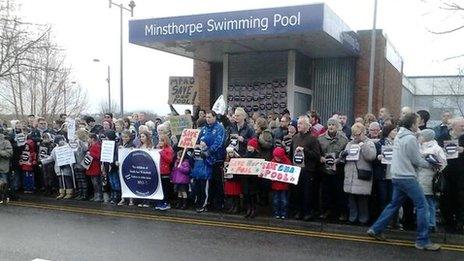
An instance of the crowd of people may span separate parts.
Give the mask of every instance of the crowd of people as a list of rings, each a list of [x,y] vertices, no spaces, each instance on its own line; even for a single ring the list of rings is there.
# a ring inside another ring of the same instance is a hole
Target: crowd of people
[[[418,229],[418,247],[428,246],[428,232],[437,230],[437,223],[460,232],[464,230],[464,153],[464,118],[454,118],[450,112],[444,112],[441,124],[432,129],[427,126],[430,114],[423,110],[414,113],[409,107],[402,108],[401,115],[391,115],[387,108],[380,109],[378,116],[370,114],[354,119],[354,124],[350,126],[348,116],[342,113],[335,113],[324,124],[314,110],[293,119],[287,110],[267,115],[254,114],[250,117],[243,108],[238,107],[222,115],[212,111],[199,110],[196,117],[192,116],[194,128],[200,128],[200,133],[196,148],[187,151],[181,163],[182,148],[176,147],[180,136],[172,135],[169,119],[159,118],[148,120],[142,112],[117,120],[108,112],[99,124],[90,115],[76,118],[76,140],[67,140],[67,115],[62,115],[49,126],[46,119],[30,115],[26,121],[14,121],[2,124],[0,138],[0,187],[3,201],[15,199],[18,191],[25,193],[41,193],[61,199],[88,200],[110,204],[149,207],[164,211],[174,207],[182,209],[193,208],[199,213],[209,210],[224,211],[250,218],[260,215],[269,214],[278,219],[296,218],[306,221],[321,219],[367,226],[373,224],[368,233],[379,239],[387,226],[398,229]],[[121,198],[117,147],[128,148],[157,149],[160,154],[160,170],[164,199],[156,201]],[[236,175],[227,173],[228,162],[233,158],[260,158],[269,161],[298,166],[301,170],[297,185],[263,179],[252,175]],[[68,166],[57,166],[55,148],[68,144],[74,148],[76,163]],[[113,163],[100,163],[101,140],[115,140],[116,145]],[[447,141],[458,141],[454,148],[459,156],[447,159],[443,148]],[[389,146],[393,148],[392,160],[387,162],[384,149]],[[351,156],[358,155],[354,161]],[[186,114],[192,115],[189,109]]]

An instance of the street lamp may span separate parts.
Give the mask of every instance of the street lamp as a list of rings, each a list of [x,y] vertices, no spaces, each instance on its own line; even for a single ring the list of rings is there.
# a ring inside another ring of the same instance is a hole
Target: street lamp
[[[108,87],[108,111],[109,113],[112,112],[111,101],[111,94],[110,81],[111,83],[110,74],[110,65],[107,65],[107,79],[106,79]],[[92,60],[95,62],[100,62],[100,60],[95,58],[95,59]]]
[[[130,1],[129,5],[128,3],[129,8],[124,7],[123,4],[119,4],[115,3],[111,0],[109,0],[109,8],[111,8],[113,4],[114,5],[120,8],[120,109],[121,117],[123,117],[124,110],[123,97],[123,10],[129,11],[131,13],[131,17],[133,17],[133,10],[135,6],[135,2],[134,1]]]
[[[66,83],[64,83],[63,90],[63,97],[64,99],[63,98],[64,105],[63,103],[64,107],[64,114],[67,114],[67,108],[66,93]],[[69,83],[73,84],[76,84],[76,81],[72,81]]]

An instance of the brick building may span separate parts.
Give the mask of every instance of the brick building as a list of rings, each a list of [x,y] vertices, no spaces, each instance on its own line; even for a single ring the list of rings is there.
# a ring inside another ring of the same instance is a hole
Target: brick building
[[[129,39],[131,43],[188,57],[194,59],[194,76],[198,91],[200,108],[210,108],[215,100],[222,94],[231,107],[242,106],[250,114],[256,111],[264,114],[271,111],[280,112],[287,107],[294,117],[311,109],[316,109],[325,121],[333,112],[339,111],[347,113],[352,118],[365,114],[367,110],[371,31],[353,31],[325,4],[306,5],[176,17],[133,20],[129,22]],[[399,114],[402,90],[402,60],[381,30],[377,30],[374,78],[373,109],[376,113],[380,107],[388,107],[395,114]]]

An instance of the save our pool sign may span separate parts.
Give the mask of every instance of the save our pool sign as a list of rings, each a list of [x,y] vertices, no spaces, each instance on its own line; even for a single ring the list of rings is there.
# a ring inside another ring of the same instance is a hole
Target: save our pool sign
[[[194,77],[184,77],[170,76],[169,79],[169,95],[168,104],[180,104],[193,105],[198,103],[198,94],[197,87],[195,83]]]

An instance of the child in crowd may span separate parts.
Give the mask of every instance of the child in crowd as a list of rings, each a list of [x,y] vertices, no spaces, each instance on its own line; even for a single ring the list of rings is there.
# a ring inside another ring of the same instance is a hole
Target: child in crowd
[[[193,179],[194,191],[196,199],[195,201],[195,205],[197,213],[201,213],[206,211],[207,199],[207,185],[212,176],[212,166],[203,158],[205,157],[206,145],[202,139],[199,144],[195,147],[194,152],[194,167],[192,171],[191,176]]]
[[[80,200],[86,200],[88,196],[88,186],[87,177],[85,173],[89,165],[85,164],[85,157],[87,153],[88,149],[88,143],[89,137],[88,132],[84,129],[80,129],[76,131],[77,141],[77,147],[74,152],[75,157],[76,159],[76,163],[74,167],[75,172],[76,186],[76,191],[75,195],[76,195],[75,199]]]
[[[420,168],[418,170],[418,180],[421,186],[426,198],[428,207],[428,214],[429,228],[432,232],[436,232],[436,203],[434,198],[432,186],[433,178],[438,171],[442,171],[446,166],[447,162],[445,153],[441,147],[440,147],[435,139],[435,132],[430,129],[424,129],[419,133],[420,149],[421,153],[426,159],[432,155],[437,162],[438,169]]]
[[[23,181],[24,193],[32,193],[35,191],[34,170],[35,165],[37,165],[37,159],[36,146],[34,141],[28,136],[23,150],[20,157],[20,163],[21,169],[23,173]]]
[[[105,133],[105,140],[115,141],[115,145],[113,151],[113,162],[102,162],[102,169],[104,173],[107,177],[109,182],[109,203],[115,205],[119,200],[121,192],[121,187],[119,177],[119,169],[116,163],[118,160],[118,149],[116,145],[116,132],[112,130],[107,130]]]
[[[133,143],[133,133],[129,130],[123,130],[121,134],[121,138],[119,146],[119,148],[128,148],[132,149],[135,147]],[[121,201],[117,204],[120,206],[125,204],[125,198],[121,198]],[[129,206],[133,206],[134,204],[133,198],[129,198]],[[118,166],[120,166],[120,162],[119,161],[115,164]]]
[[[247,206],[247,211],[244,217],[247,218],[253,218],[256,216],[257,194],[258,177],[250,175],[241,175],[241,185],[242,185],[245,202]],[[248,141],[247,146],[247,150],[244,158],[258,158],[259,156],[258,152],[259,148],[258,138],[253,138]]]
[[[43,174],[45,193],[43,193],[47,196],[49,196],[53,194],[53,188],[54,190],[56,176],[52,164],[43,164],[42,162],[41,167]],[[50,157],[52,151],[55,145],[52,140],[52,138],[50,134],[45,132],[42,135],[42,140],[40,143],[38,157],[39,155],[39,160],[42,160],[47,158]]]
[[[100,168],[101,162],[100,164],[101,145],[99,139],[97,135],[92,133],[89,139],[89,150],[86,155],[85,160],[90,163],[88,168],[86,171],[86,175],[90,177],[93,187],[93,196],[89,201],[102,202],[103,198],[102,191],[101,166]]]
[[[272,191],[273,195],[273,214],[276,219],[285,219],[288,217],[288,213],[287,209],[288,205],[288,196],[289,184],[277,181],[272,181],[271,186]],[[291,160],[287,156],[285,150],[282,148],[278,147],[274,149],[272,162],[280,163],[283,164],[292,165]]]
[[[171,175],[171,181],[175,186],[177,192],[178,200],[177,204],[174,208],[187,209],[187,196],[188,186],[190,182],[190,178],[189,175],[191,168],[188,158],[185,158],[180,162],[182,156],[183,150],[179,150],[177,154],[177,159],[173,168]],[[183,156],[187,157],[187,155]]]
[[[169,136],[163,134],[159,136],[159,141],[158,145],[160,156],[160,169],[161,179],[164,197],[162,201],[158,201],[155,205],[155,209],[160,210],[167,210],[171,208],[168,202],[171,191],[170,177],[172,164],[174,160],[174,152],[170,144]]]
[[[59,188],[59,194],[56,199],[69,199],[73,197],[73,188],[72,167],[71,165],[59,166],[58,165],[56,153],[56,149],[59,147],[67,146],[65,139],[62,135],[56,135],[54,141],[57,147],[53,149],[50,156],[46,158],[41,160],[42,164],[49,164],[54,162],[54,169],[56,174],[58,178]]]
[[[240,157],[238,153],[234,150],[234,148],[230,146],[226,148],[227,155],[224,164],[224,192],[226,200],[230,202],[230,208],[226,211],[229,213],[236,214],[241,210],[239,209],[240,203],[240,195],[242,195],[242,189],[240,181],[237,176],[231,174],[227,174],[227,170],[229,163],[232,158],[236,158]]]

